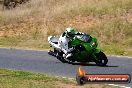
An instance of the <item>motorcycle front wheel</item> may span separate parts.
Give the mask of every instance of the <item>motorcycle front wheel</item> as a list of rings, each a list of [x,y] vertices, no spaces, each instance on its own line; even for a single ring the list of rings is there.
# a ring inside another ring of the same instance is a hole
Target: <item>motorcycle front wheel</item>
[[[108,62],[108,60],[106,56],[103,52],[100,51],[99,53],[95,54],[96,58],[96,59],[95,63],[99,66],[106,66],[106,65]]]

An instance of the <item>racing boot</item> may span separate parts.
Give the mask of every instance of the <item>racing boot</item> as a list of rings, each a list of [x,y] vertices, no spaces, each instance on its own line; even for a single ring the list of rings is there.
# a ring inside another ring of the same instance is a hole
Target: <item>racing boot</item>
[[[66,59],[71,57],[72,55],[72,53],[68,53],[66,56]]]
[[[66,53],[68,54],[63,54],[63,57],[66,58],[66,59],[71,57],[72,55],[72,53]]]

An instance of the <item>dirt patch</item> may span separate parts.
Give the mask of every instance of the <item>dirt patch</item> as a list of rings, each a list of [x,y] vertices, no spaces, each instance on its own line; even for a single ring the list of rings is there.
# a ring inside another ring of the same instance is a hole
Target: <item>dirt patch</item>
[[[65,28],[70,26],[74,27],[78,30],[82,29],[81,31],[85,32],[89,30],[89,28],[96,26],[98,26],[102,24],[104,22],[118,17],[114,16],[113,14],[112,16],[108,15],[98,16],[84,16],[78,15],[80,16],[76,16],[71,19],[64,18],[62,17],[56,18],[51,20],[39,17],[29,18],[24,18],[27,19],[16,23],[6,24],[1,24],[0,27],[0,37],[11,36],[30,36],[28,37],[32,36],[32,34],[36,33],[40,33],[45,36],[43,36],[43,38],[47,35],[52,34],[58,34],[62,33],[65,29]],[[124,19],[129,22],[132,22],[132,13],[126,13],[128,14],[120,15],[119,14],[118,18]]]
[[[83,29],[97,25],[101,24],[102,20],[98,19],[100,18],[89,16],[76,16],[76,17],[66,22],[66,25],[74,26],[78,28],[79,29]]]

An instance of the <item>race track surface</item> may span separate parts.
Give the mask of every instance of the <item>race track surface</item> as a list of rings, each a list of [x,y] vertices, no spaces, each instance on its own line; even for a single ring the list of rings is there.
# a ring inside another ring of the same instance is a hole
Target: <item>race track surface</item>
[[[60,76],[69,77],[75,77],[76,72],[79,65],[77,64],[71,65],[73,64],[63,63],[61,62],[54,57],[48,55],[46,51],[41,51],[27,50],[11,49],[7,49],[1,48],[0,51],[0,68],[4,68],[16,70],[22,70],[34,72],[39,73],[46,73],[50,75]],[[108,66],[104,67],[100,67],[95,65],[95,63],[89,63],[89,65],[88,66],[84,66],[82,67],[87,70],[85,71],[90,74],[122,74],[130,74],[132,77],[132,58],[123,57],[109,56],[108,55],[109,63],[108,61]],[[129,84],[119,84],[125,86],[132,87],[132,82]]]

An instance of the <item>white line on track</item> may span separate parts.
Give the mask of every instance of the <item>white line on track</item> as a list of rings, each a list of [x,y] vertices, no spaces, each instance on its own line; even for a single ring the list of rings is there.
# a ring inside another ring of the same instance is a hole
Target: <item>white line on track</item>
[[[126,88],[130,88],[132,87],[122,86],[115,84],[108,84],[108,85],[117,87]]]
[[[112,55],[106,55],[109,56],[115,57],[126,58],[132,58],[132,57],[128,56],[124,56]]]

